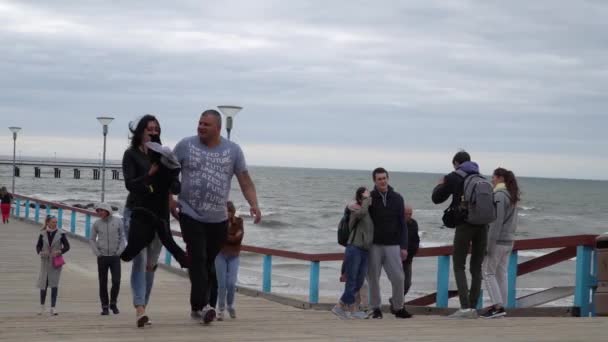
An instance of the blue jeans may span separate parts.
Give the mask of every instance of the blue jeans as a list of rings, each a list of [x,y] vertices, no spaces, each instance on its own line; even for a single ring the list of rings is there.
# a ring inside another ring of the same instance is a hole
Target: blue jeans
[[[351,305],[355,303],[355,298],[356,294],[361,288],[367,275],[368,263],[368,251],[352,245],[347,245],[345,252],[344,266],[346,275],[346,280],[344,292],[340,300],[343,303],[347,305]]]
[[[218,309],[221,311],[225,310],[226,302],[229,308],[234,308],[234,300],[236,288],[236,284],[239,265],[239,256],[227,256],[220,252],[215,259],[215,265],[218,287]]]
[[[147,265],[156,265],[162,245],[157,236],[156,236],[150,245],[143,249],[132,261],[132,266],[130,282],[133,298],[133,306],[146,306],[149,301],[150,295],[153,285],[155,272],[146,270]],[[126,237],[129,233],[129,226],[131,214],[131,210],[125,207],[123,214],[123,224]]]

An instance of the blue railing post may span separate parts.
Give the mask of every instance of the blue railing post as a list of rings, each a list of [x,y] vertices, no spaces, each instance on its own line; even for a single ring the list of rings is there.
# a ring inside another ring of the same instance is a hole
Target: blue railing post
[[[171,265],[172,256],[170,252],[169,251],[165,249],[165,264],[169,266]]]
[[[511,254],[509,258],[508,270],[507,281],[508,287],[507,294],[508,292],[506,307],[509,308],[516,308],[517,304],[516,292],[517,288],[517,281],[518,259],[518,252],[514,250]]]
[[[62,229],[63,227],[63,210],[62,208],[58,208],[57,213],[58,225],[59,229]]]
[[[271,293],[272,263],[272,255],[265,255],[263,259],[263,292],[267,293]]]
[[[449,296],[449,285],[450,263],[450,255],[444,255],[442,256],[438,256],[437,279],[437,283],[436,306],[439,308],[447,308],[448,304]]]
[[[476,309],[480,310],[483,309],[484,298],[484,294],[483,289],[484,288],[480,289],[480,292],[478,300]]]
[[[574,298],[574,305],[580,308],[580,317],[588,317],[590,312],[590,302],[591,280],[591,256],[593,249],[587,246],[577,246],[576,269],[575,293]]]
[[[39,223],[40,211],[40,205],[37,201],[35,204],[35,222],[38,223]]]
[[[309,303],[317,304],[319,300],[319,288],[320,266],[320,261],[311,261],[310,268],[309,292]]]
[[[29,219],[30,205],[30,201],[28,200],[26,200],[25,205],[25,218],[28,219]]]
[[[15,206],[15,216],[18,217],[20,216],[21,200],[22,199],[16,199]]]
[[[90,214],[86,214],[85,223],[85,236],[87,239],[90,238],[91,230],[91,216]]]
[[[71,233],[75,234],[76,230],[76,211],[74,210],[71,211],[70,225],[70,229]]]

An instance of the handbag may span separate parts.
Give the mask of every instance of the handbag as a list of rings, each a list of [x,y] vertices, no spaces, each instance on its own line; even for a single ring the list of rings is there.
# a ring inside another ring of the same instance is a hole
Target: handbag
[[[61,268],[65,263],[65,259],[64,261],[63,255],[58,255],[52,258],[52,264],[54,268]]]

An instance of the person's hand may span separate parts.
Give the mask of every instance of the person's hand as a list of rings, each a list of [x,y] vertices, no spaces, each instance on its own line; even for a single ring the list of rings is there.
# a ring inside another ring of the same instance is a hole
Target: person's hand
[[[53,251],[52,254],[53,258],[54,257],[61,255],[61,252],[59,251]]]
[[[439,185],[441,185],[445,183],[445,176],[443,177],[441,177],[438,182]]]
[[[171,214],[175,219],[179,221],[179,216],[180,210],[178,206],[178,202],[174,200],[171,200],[169,204]]]
[[[406,260],[408,255],[408,253],[407,249],[401,249],[401,257],[402,261]]]
[[[250,212],[251,216],[254,218],[254,224],[258,224],[261,220],[262,218],[262,214],[260,209],[256,206],[250,208]]]
[[[362,196],[365,200],[366,199],[370,197],[370,193],[368,189],[367,189],[363,192]]]
[[[153,163],[155,164],[152,164],[149,170],[148,175],[149,176],[154,176],[158,171],[160,167],[157,163]]]

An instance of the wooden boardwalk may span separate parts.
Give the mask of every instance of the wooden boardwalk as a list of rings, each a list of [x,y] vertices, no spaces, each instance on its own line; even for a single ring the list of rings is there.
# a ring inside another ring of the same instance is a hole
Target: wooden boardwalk
[[[98,292],[96,264],[87,244],[74,238],[70,239],[72,249],[66,256],[66,265],[62,274],[58,303],[59,317],[37,316],[39,294],[35,286],[39,263],[34,247],[40,226],[15,220],[7,225],[0,225],[0,341],[179,341],[425,341],[486,341],[490,340],[513,341],[605,341],[608,328],[608,318],[507,318],[495,320],[474,320],[456,321],[434,316],[418,316],[409,320],[398,320],[386,315],[384,320],[340,321],[327,311],[302,310],[257,298],[238,295],[237,300],[238,319],[203,326],[190,320],[188,298],[189,284],[188,279],[163,270],[158,272],[148,311],[154,326],[144,329],[136,329],[134,312],[130,305],[129,264],[123,264],[122,288],[119,303],[121,314],[103,317],[99,315]]]

